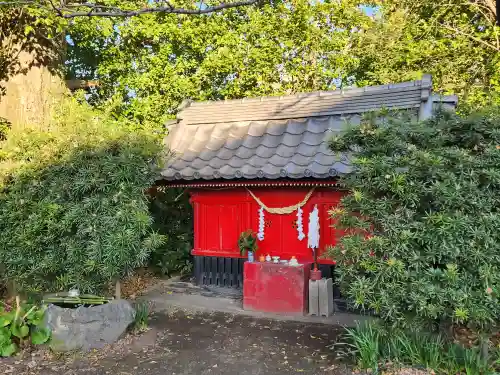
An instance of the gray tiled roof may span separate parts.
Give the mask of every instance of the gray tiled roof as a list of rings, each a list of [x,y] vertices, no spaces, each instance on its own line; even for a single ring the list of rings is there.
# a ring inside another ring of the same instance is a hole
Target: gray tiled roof
[[[430,77],[426,76],[423,80],[389,85],[277,97],[209,102],[188,103],[178,116],[178,122],[171,127],[165,143],[171,154],[162,173],[164,180],[230,179],[243,178],[248,179],[305,178],[327,178],[348,172],[349,168],[346,157],[336,155],[327,149],[327,141],[336,133],[342,131],[347,119],[352,123],[359,122],[362,113],[384,107],[391,109],[418,109],[423,101],[429,98],[431,87]]]

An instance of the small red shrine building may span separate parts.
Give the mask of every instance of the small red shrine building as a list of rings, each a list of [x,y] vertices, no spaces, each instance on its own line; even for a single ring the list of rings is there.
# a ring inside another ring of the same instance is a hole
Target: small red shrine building
[[[342,233],[331,221],[328,211],[337,205],[345,193],[337,183],[338,176],[349,172],[348,156],[335,154],[328,149],[328,140],[350,124],[359,124],[364,113],[384,108],[409,111],[415,118],[423,119],[431,116],[434,103],[438,101],[445,105],[454,105],[456,98],[433,96],[430,76],[424,76],[422,80],[389,85],[274,97],[206,102],[185,102],[180,110],[175,124],[170,126],[165,145],[171,153],[162,174],[166,186],[188,188],[194,212],[194,246],[192,252],[195,262],[195,276],[198,284],[241,287],[243,266],[246,256],[241,256],[237,244],[240,233],[250,228],[259,235],[257,258],[261,253],[288,259],[294,256],[300,261],[312,261],[313,257],[308,230],[310,213],[316,208],[319,216],[319,238],[318,251],[321,255],[328,245],[334,245]],[[323,274],[331,275],[334,262],[328,259],[320,259]]]

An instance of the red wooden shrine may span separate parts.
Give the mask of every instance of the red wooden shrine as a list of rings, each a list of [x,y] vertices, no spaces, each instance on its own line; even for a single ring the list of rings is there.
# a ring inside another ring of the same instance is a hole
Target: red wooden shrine
[[[180,106],[176,121],[168,125],[168,135],[165,141],[167,160],[161,176],[166,186],[189,189],[194,213],[194,275],[197,284],[245,289],[245,280],[250,281],[243,296],[252,308],[285,312],[304,312],[305,287],[310,264],[313,260],[313,250],[308,247],[308,242],[316,243],[318,235],[308,233],[309,215],[317,205],[319,220],[319,269],[324,277],[332,278],[335,261],[321,257],[328,246],[335,245],[343,233],[330,218],[329,211],[337,206],[345,193],[336,185],[339,177],[352,173],[349,155],[333,153],[328,146],[331,138],[345,131],[347,124],[360,125],[365,113],[383,108],[404,110],[423,120],[431,114],[436,97],[432,95],[431,76],[424,75],[421,80],[397,84],[283,96],[204,102],[186,101]],[[299,275],[285,265],[245,264],[247,255],[240,255],[238,240],[241,233],[249,229],[259,234],[259,208],[264,210],[264,239],[258,241],[257,262],[260,255],[278,256],[283,260],[288,260],[294,255],[307,271]],[[271,213],[273,208],[295,208],[303,202],[311,188],[315,190],[302,208],[302,225],[304,238],[299,240],[296,210],[288,214]],[[454,99],[439,98],[440,103],[452,103]],[[339,297],[339,290],[334,288],[334,299]],[[286,298],[276,307],[275,302],[281,297]],[[311,220],[311,226],[316,228],[316,220]],[[245,276],[244,270],[255,270]],[[269,276],[279,269],[275,276]]]
[[[194,246],[192,254],[196,256],[213,256],[231,258],[243,258],[247,255],[241,256],[237,244],[239,235],[247,229],[251,229],[257,233],[259,217],[258,212],[259,206],[245,187],[214,189],[191,189],[191,201],[194,212]],[[333,225],[328,211],[337,206],[344,193],[332,187],[317,187],[303,208],[303,229],[306,237],[299,242],[297,228],[297,218],[296,211],[289,214],[277,214],[265,213],[265,237],[263,241],[258,241],[258,250],[255,256],[264,255],[279,256],[283,259],[290,259],[293,255],[301,262],[312,262],[313,258],[312,249],[307,248],[307,231],[309,214],[317,204],[320,217],[320,246],[318,250],[319,256],[324,252],[327,246],[334,245],[342,232]],[[268,207],[284,207],[294,205],[303,200],[312,187],[280,186],[270,186],[268,187],[250,187],[251,191]],[[324,264],[335,264],[332,260],[320,258],[319,263]]]

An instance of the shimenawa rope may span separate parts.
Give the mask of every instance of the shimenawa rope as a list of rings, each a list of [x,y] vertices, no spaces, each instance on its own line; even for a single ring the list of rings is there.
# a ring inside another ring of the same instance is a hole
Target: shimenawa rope
[[[307,202],[313,193],[315,189],[313,186],[302,201],[292,206],[284,207],[267,207],[250,189],[246,189],[257,203],[266,211],[273,214],[289,214],[304,206]]]

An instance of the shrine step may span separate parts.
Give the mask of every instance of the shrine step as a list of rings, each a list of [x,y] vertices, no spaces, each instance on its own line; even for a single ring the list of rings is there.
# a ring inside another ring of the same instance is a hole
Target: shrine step
[[[173,293],[178,294],[194,295],[198,295],[206,297],[219,297],[232,299],[237,300],[241,300],[242,296],[242,289],[237,289],[224,287],[210,286],[198,286],[188,282],[170,282],[164,287],[164,291],[169,294]]]

